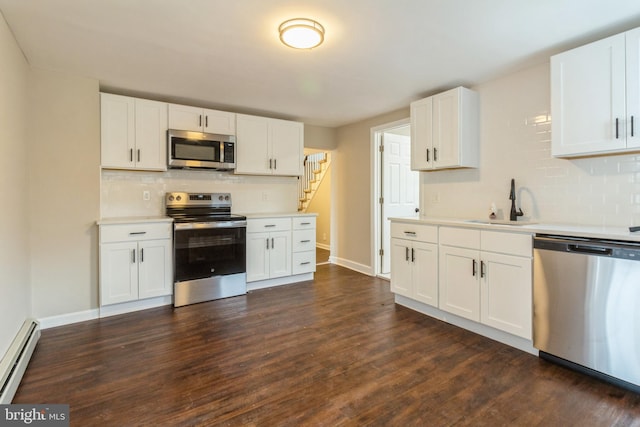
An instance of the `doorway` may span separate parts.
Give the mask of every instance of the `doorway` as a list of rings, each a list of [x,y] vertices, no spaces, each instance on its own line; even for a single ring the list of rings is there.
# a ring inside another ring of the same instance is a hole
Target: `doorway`
[[[372,256],[375,275],[385,278],[390,278],[390,249],[391,237],[389,217],[404,217],[416,215],[420,206],[419,197],[419,173],[411,170],[410,162],[411,158],[410,119],[399,121],[380,126],[372,129],[372,136],[374,152],[374,182],[376,183],[374,193],[374,219],[373,223],[375,244]]]

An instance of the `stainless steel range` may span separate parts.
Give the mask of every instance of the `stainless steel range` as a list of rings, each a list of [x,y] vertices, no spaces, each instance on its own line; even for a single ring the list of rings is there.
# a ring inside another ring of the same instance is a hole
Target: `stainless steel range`
[[[195,193],[174,192],[166,194],[166,214],[174,219],[174,245],[173,249],[174,265],[174,306],[177,307],[210,300],[246,294],[246,217],[238,215],[231,214],[231,195],[227,193]]]

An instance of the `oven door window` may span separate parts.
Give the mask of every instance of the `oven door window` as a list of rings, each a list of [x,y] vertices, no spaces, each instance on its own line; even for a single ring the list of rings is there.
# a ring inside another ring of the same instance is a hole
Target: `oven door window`
[[[210,229],[178,230],[174,233],[175,282],[246,272],[246,228],[214,228]]]

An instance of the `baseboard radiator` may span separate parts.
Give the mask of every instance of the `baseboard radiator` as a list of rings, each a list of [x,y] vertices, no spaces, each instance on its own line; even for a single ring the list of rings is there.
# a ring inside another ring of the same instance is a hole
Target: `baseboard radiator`
[[[4,358],[0,362],[0,404],[10,404],[14,396],[17,389],[41,334],[39,324],[35,319],[27,319],[11,344]]]

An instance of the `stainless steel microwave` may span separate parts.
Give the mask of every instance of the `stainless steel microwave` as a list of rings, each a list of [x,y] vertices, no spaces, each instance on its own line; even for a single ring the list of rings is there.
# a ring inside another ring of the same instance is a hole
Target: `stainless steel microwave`
[[[168,132],[168,168],[196,168],[220,170],[230,170],[235,169],[236,161],[236,138],[232,135],[225,135],[170,129]]]

